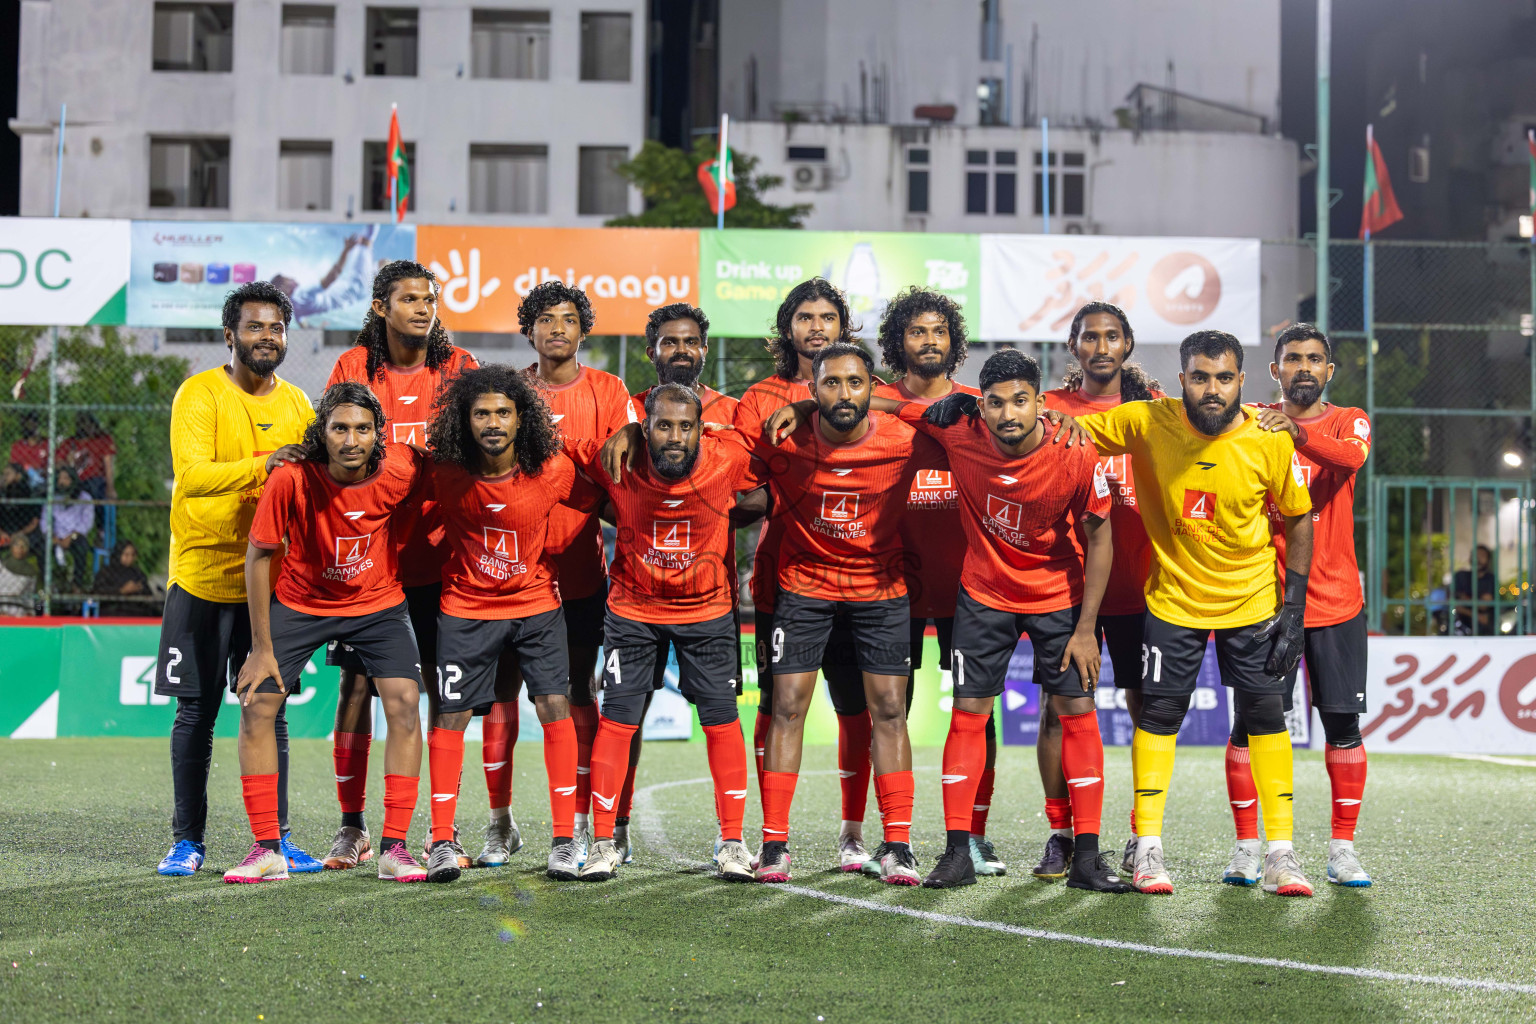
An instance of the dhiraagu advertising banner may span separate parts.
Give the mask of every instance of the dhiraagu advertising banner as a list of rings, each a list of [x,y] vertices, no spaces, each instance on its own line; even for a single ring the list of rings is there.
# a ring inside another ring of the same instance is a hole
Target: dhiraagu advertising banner
[[[974,317],[978,307],[980,247],[978,235],[876,232],[836,232],[773,230],[700,231],[700,302],[710,316],[712,333],[722,336],[759,337],[771,331],[778,305],[795,285],[812,276],[823,276],[846,293],[860,338],[873,339],[890,299],[907,286],[916,285],[948,294]]]
[[[64,326],[122,324],[125,320],[129,274],[130,221],[121,220],[43,218],[0,218],[0,324]]]
[[[223,299],[232,288],[253,281],[269,281],[289,295],[294,307],[295,327],[358,330],[370,302],[373,276],[381,264],[398,259],[416,259],[416,227],[412,225],[239,223],[180,221],[133,222],[127,322],[133,326],[211,328],[220,326]]]

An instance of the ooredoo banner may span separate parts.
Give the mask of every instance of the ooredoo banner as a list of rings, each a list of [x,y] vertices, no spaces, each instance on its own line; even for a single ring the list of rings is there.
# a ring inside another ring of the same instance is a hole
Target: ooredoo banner
[[[1255,239],[1155,238],[981,234],[980,239],[980,338],[992,341],[1065,341],[1073,315],[1086,301],[1107,300],[1127,311],[1138,342],[1177,342],[1196,330],[1215,329],[1235,334],[1245,345],[1261,341],[1260,290],[1260,243]]]
[[[1371,750],[1412,753],[1536,754],[1536,636],[1484,638],[1432,637],[1371,637],[1367,695],[1370,711],[1361,718],[1361,732]]]
[[[121,220],[42,218],[0,218],[0,324],[73,326],[91,324],[122,324],[125,318],[129,275],[130,221]]]
[[[653,308],[677,301],[698,305],[698,231],[675,229],[578,229],[448,226],[421,226],[417,236],[417,257],[444,285],[439,313],[447,328],[467,331],[517,333],[517,307],[531,289],[546,280],[560,280],[585,291],[593,305],[597,334],[637,334],[643,332],[647,316]]]

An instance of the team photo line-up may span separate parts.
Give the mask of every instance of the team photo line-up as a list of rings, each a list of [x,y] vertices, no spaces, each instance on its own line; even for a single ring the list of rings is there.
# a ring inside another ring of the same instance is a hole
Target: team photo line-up
[[[1200,330],[1180,344],[1180,398],[1170,398],[1133,361],[1133,327],[1118,306],[1091,301],[1073,319],[1066,345],[1074,361],[1061,386],[1047,390],[1036,360],[1012,348],[989,356],[973,389],[952,379],[967,353],[965,319],[952,298],[914,286],[892,299],[877,330],[883,381],[837,288],[816,277],[789,290],[767,343],[776,367],[736,399],[703,384],[709,319],[687,303],[656,308],[645,331],[657,384],[638,395],[578,358],[595,320],[585,293],[556,280],[532,288],[517,315],[538,360],[524,368],[484,364],[454,344],[436,316],[440,285],[421,264],[398,260],[378,270],[369,314],[317,403],[279,376],[293,311],[287,295],[264,281],[235,288],[222,307],[229,362],[186,379],[174,397],[170,575],[154,689],[178,700],[172,735],[173,843],[159,874],[192,876],[203,866],[214,725],[227,688],[238,696],[241,785],[255,844],[224,881],[259,882],[375,861],[381,880],[453,882],[465,868],[505,866],[524,842],[510,805],[520,690],[525,686],[542,728],[552,830],[546,873],[556,879],[608,880],[633,858],[628,832],[642,721],[672,652],[704,733],[719,828],[712,861],[720,879],[774,883],[791,879],[790,814],[817,675],[824,675],[838,722],[842,803],[837,865],[893,885],[962,886],[1008,870],[986,834],[998,740],[992,711],[1019,638],[1028,636],[1043,700],[1037,757],[1050,833],[1034,875],[1096,892],[1172,893],[1161,834],[1177,739],[1210,636],[1235,709],[1225,768],[1237,842],[1222,881],[1291,897],[1313,893],[1292,843],[1293,753],[1285,717],[1302,657],[1324,730],[1333,809],[1326,878],[1347,887],[1371,885],[1352,844],[1367,771],[1358,718],[1365,709],[1366,629],[1353,538],[1353,482],[1370,449],[1368,417],[1322,400],[1335,368],[1326,334],[1303,323],[1279,333],[1269,368],[1284,401],[1243,405],[1243,348],[1232,334]],[[328,854],[312,858],[289,833],[286,702],[318,647],[341,674],[332,750],[341,820]],[[923,876],[910,844],[915,788],[906,718],[929,624],[954,685],[951,723],[941,759],[945,852]],[[1134,724],[1131,834],[1117,862],[1100,849],[1104,752],[1094,704],[1103,647]],[[763,830],[755,856],[742,840],[750,770],[737,704],[742,675],[735,529],[761,521],[750,581],[760,703],[752,730]],[[489,818],[480,855],[469,858],[456,825],[467,725],[481,715]],[[383,822],[376,842],[363,820],[375,696],[385,717]],[[418,859],[407,843],[422,771],[421,692],[425,691],[431,833]],[[882,840],[867,850],[862,826],[872,777]],[[600,521],[614,526],[614,557],[607,565]]]

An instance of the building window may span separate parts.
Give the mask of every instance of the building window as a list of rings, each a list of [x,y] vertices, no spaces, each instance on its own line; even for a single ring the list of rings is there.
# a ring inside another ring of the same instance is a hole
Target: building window
[[[982,78],[978,87],[978,123],[984,126],[996,126],[1005,124],[1003,96],[1003,81],[1000,77]]]
[[[627,13],[581,13],[581,28],[580,78],[584,81],[629,81],[631,77],[631,15]]]
[[[367,76],[415,77],[417,73],[418,38],[418,8],[396,7],[367,7],[365,67]]]
[[[280,143],[278,186],[278,205],[281,210],[330,211],[332,199],[332,144],[328,141],[301,141],[285,140]]]
[[[912,147],[906,151],[907,173],[907,212],[917,214],[929,214],[929,164],[930,154],[927,148]]]
[[[227,208],[229,204],[229,161],[230,145],[228,137],[150,137],[150,185],[149,206],[155,207],[206,208]]]
[[[470,212],[500,214],[546,214],[548,207],[548,147],[544,145],[508,145],[472,144],[470,148],[469,169]]]
[[[628,147],[594,147],[582,146],[579,155],[578,214],[591,215],[621,216],[629,212],[629,183],[618,171],[619,166],[629,159]]]
[[[283,74],[298,75],[331,75],[334,71],[335,8],[331,6],[285,4],[282,10],[281,67]]]
[[[391,210],[386,155],[387,141],[364,141],[363,146],[363,209],[371,211]],[[419,188],[415,164],[415,143],[407,141],[403,143],[406,154],[406,162],[412,186],[407,198],[407,209],[414,212]]]
[[[550,15],[548,11],[475,9],[472,16],[472,77],[486,79],[545,80],[549,79]]]
[[[1059,211],[1066,216],[1081,216],[1085,215],[1086,177],[1085,153],[1080,152],[1052,152],[1050,156],[1050,212],[1053,216]],[[1034,155],[1034,214],[1041,217],[1044,213],[1043,196],[1043,177],[1041,171],[1041,154],[1037,151]]]
[[[233,5],[201,3],[155,3],[153,20],[153,71],[228,72],[232,70],[233,34]]]
[[[993,153],[994,169],[993,179],[994,191],[994,203],[993,212],[998,215],[1016,215],[1017,211],[1016,197],[1017,193],[1017,152],[1013,150],[998,150]]]
[[[987,178],[988,152],[984,150],[968,150],[966,154],[967,171],[965,178],[965,191],[966,213],[971,214],[984,214],[988,212],[988,197]]]

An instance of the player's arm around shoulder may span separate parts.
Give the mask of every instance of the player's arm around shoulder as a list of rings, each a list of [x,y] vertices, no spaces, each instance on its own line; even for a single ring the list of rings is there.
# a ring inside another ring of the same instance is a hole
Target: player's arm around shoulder
[[[1133,445],[1148,432],[1148,428],[1158,413],[1160,403],[1136,401],[1123,403],[1110,409],[1078,417],[1074,421],[1097,455],[1117,455],[1129,453]],[[1048,420],[1058,416],[1064,422],[1073,418],[1051,410],[1046,415]]]

